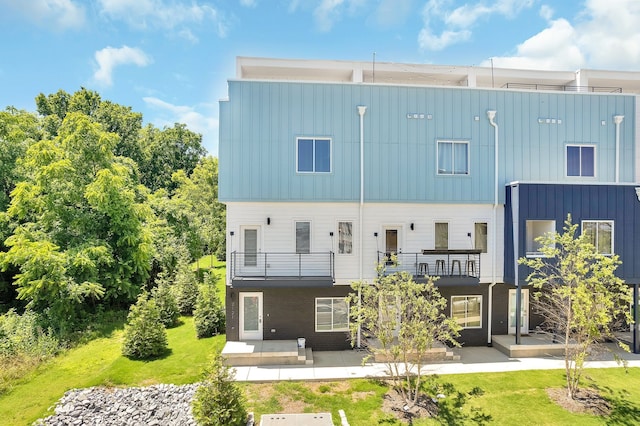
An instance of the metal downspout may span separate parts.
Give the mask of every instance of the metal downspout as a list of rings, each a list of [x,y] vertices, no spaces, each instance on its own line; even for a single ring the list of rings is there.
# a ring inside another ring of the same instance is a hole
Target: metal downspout
[[[615,131],[615,147],[616,151],[615,168],[615,182],[619,184],[620,164],[620,125],[625,117],[621,115],[617,115],[612,118],[614,118],[614,122],[616,126]]]
[[[361,283],[363,277],[363,220],[364,198],[364,117],[367,107],[365,106],[358,106],[357,108],[360,119],[360,192],[359,215],[359,274],[358,278]],[[359,349],[361,346],[361,331],[358,327],[356,345]],[[359,290],[358,299],[358,303],[361,304],[361,295]]]
[[[486,112],[490,123],[494,128],[494,143],[495,147],[494,160],[494,167],[495,171],[494,180],[494,193],[493,216],[492,249],[492,278],[488,290],[488,316],[487,323],[488,325],[487,346],[492,346],[492,314],[493,306],[492,302],[493,296],[493,288],[496,284],[497,247],[497,217],[498,195],[499,171],[499,154],[498,150],[499,146],[499,130],[498,126],[495,122],[496,110],[490,110]]]

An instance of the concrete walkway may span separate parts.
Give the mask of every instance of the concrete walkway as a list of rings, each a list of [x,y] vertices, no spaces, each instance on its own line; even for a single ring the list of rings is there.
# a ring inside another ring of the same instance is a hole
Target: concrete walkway
[[[317,381],[375,377],[382,378],[388,376],[385,364],[369,362],[363,365],[362,360],[365,354],[356,350],[342,351],[313,352],[314,365],[250,366],[241,366],[235,367],[237,381],[260,382],[281,381],[286,380]],[[460,356],[460,361],[449,361],[427,365],[424,371],[428,373],[441,374],[451,374],[552,369],[564,369],[564,358],[551,356],[523,358],[510,358],[496,349],[487,347],[468,347],[455,350]],[[611,353],[607,352],[587,362],[586,368],[606,368],[618,366]],[[611,343],[610,348],[627,360],[629,367],[640,367],[640,354],[627,353],[619,350]]]

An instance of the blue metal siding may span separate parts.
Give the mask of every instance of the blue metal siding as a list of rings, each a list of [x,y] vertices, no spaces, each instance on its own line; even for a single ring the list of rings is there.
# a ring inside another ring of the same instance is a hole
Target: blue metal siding
[[[640,283],[640,262],[636,261],[640,253],[640,205],[633,185],[602,185],[520,184],[518,186],[519,196],[519,242],[518,252],[520,257],[525,256],[526,233],[525,228],[527,220],[556,220],[556,232],[562,232],[567,214],[571,214],[573,223],[580,223],[584,220],[614,220],[614,250],[622,262],[616,274],[630,283]],[[515,280],[514,268],[511,212],[513,208],[511,195],[512,187],[506,188],[505,224],[505,282],[513,284]],[[526,267],[519,265],[519,282],[524,284],[529,271]]]
[[[517,180],[544,181],[570,181],[565,176],[565,147],[567,143],[588,143],[596,145],[597,176],[591,179],[598,182],[612,182],[615,177],[615,128],[612,117],[618,114],[626,116],[621,127],[621,181],[633,181],[635,99],[631,96],[570,93],[525,92],[462,88],[406,87],[358,84],[327,84],[296,82],[229,81],[229,100],[220,111],[220,199],[226,201],[356,201],[359,197],[359,126],[358,105],[368,106],[364,121],[365,157],[365,199],[372,202],[493,203],[494,167],[494,130],[488,122],[486,110],[496,110],[500,147],[500,185]],[[296,159],[295,141],[297,136],[328,137],[332,138],[332,174],[298,174],[295,169]],[[469,140],[470,176],[437,176],[437,140]],[[562,120],[561,124],[538,123],[538,118]],[[425,114],[425,119],[407,119],[407,113]],[[504,202],[502,190],[499,201]]]

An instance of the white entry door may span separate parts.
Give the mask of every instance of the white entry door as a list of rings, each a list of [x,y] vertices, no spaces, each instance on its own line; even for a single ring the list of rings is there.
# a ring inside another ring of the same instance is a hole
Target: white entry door
[[[240,315],[239,319],[240,323],[240,340],[263,340],[263,323],[262,319],[263,311],[263,293],[259,292],[240,292],[239,295]]]
[[[528,314],[529,308],[529,289],[521,289],[521,334],[528,334],[529,330],[529,318]],[[509,334],[516,334],[516,289],[509,289]]]

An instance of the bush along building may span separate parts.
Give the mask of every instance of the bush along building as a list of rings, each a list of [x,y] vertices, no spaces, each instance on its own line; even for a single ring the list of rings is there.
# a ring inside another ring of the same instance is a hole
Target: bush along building
[[[637,119],[640,73],[585,70],[564,72],[365,62],[237,58],[237,75],[228,81],[228,98],[220,102],[220,200],[227,205],[227,341],[294,340],[301,337],[315,350],[349,349],[346,296],[353,281],[375,279],[375,264],[393,252],[399,265],[388,265],[387,271],[408,270],[418,281],[428,276],[440,276],[436,284],[449,303],[449,312],[463,327],[459,341],[467,346],[492,344],[496,337],[514,335],[514,341],[534,330],[541,322],[528,307],[532,295],[526,284],[526,272],[516,258],[537,255],[535,238],[547,231],[560,231],[569,212],[582,231],[594,232],[601,252],[618,254],[623,262],[617,273],[638,293],[640,273],[640,178]]]

